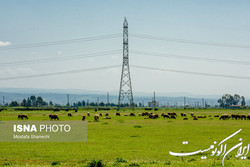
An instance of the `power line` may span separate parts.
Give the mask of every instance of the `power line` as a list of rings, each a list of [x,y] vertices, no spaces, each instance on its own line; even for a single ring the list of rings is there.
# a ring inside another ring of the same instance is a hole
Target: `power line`
[[[237,61],[229,60],[218,59],[206,58],[197,57],[187,56],[171,54],[156,53],[140,51],[133,51],[133,50],[129,52],[140,55],[154,56],[159,57],[171,58],[178,59],[185,59],[190,60],[203,61],[214,62],[234,64],[249,65],[250,65],[250,62]]]
[[[197,72],[187,71],[177,70],[167,69],[161,68],[147,67],[143,66],[131,65],[132,67],[142,69],[152,70],[159,71],[171,72],[178,73],[190,74],[197,75],[206,76],[221,77],[227,78],[240,79],[248,79],[249,81],[250,77],[239,76],[227,75],[219,74],[205,73]]]
[[[99,57],[108,55],[121,53],[121,50],[111,50],[113,51],[108,51],[93,53],[83,54],[71,56],[57,57],[58,58],[42,59],[35,60],[23,61],[16,61],[10,62],[0,63],[0,65],[16,65],[31,64],[51,62],[58,61],[70,60],[74,59],[78,59],[94,57]]]
[[[69,74],[75,73],[88,72],[95,71],[104,70],[116,68],[120,67],[120,65],[114,65],[112,66],[107,66],[94,68],[86,69],[73,70],[67,71],[58,72],[48,73],[40,74],[32,75],[20,76],[14,77],[10,77],[0,78],[1,81],[6,80],[22,79],[31,78],[41,77],[50,76],[58,75]]]
[[[168,41],[171,42],[186,43],[202,45],[206,45],[217,46],[226,47],[243,48],[250,48],[250,45],[235,44],[225,43],[208,42],[204,41],[189,40],[185,39],[172,38],[162,37],[153,36],[138,34],[130,34],[131,37],[147,39],[154,40]]]
[[[100,36],[89,37],[81,38],[66,40],[51,41],[47,42],[33,43],[28,44],[24,44],[9,46],[4,47],[0,48],[0,50],[4,50],[19,49],[27,48],[38,47],[48,46],[57,45],[67,44],[83,42],[93,41],[97,40],[101,40],[113,38],[121,37],[121,33],[117,34],[115,34]]]

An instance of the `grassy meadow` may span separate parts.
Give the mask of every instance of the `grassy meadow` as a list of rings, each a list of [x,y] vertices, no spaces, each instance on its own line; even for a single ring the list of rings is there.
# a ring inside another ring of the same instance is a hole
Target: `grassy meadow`
[[[89,112],[91,116],[86,116],[88,131],[87,130],[88,137],[87,142],[0,142],[0,165],[5,166],[90,166],[99,161],[99,163],[108,166],[155,166],[199,167],[222,166],[222,156],[211,156],[211,151],[196,155],[181,157],[176,157],[169,154],[169,151],[176,152],[191,152],[209,148],[214,141],[218,143],[241,128],[241,132],[226,142],[228,149],[239,143],[239,138],[243,138],[243,146],[247,146],[250,141],[250,120],[221,120],[213,116],[217,114],[221,115],[225,113],[230,114],[250,114],[250,110],[234,110],[204,109],[184,110],[180,109],[172,110],[161,109],[157,111],[151,111],[160,114],[170,112],[177,112],[177,119],[160,118],[156,119],[145,119],[137,114],[145,112],[143,109],[129,110],[120,110],[121,116],[115,116],[116,110],[106,111],[99,111],[95,112],[94,109],[81,109],[76,113],[73,111],[66,112],[62,111],[56,113],[61,120],[81,120],[82,116]],[[52,111],[15,111],[11,109],[0,112],[0,121],[17,120],[17,114],[27,114],[30,120],[49,121],[48,115],[55,112]],[[247,156],[247,159],[243,160],[235,157],[237,150],[234,150],[227,155],[225,161],[225,166],[231,167],[232,166],[246,167],[250,166],[250,152]],[[111,119],[104,119],[101,116],[99,122],[94,121],[94,115],[99,112],[104,113],[109,112]],[[208,116],[194,121],[190,115],[192,111],[195,115]],[[188,120],[184,120],[180,115],[181,111],[187,114]],[[123,115],[131,113],[135,113],[137,117],[127,116]],[[188,141],[188,144],[183,144],[182,141]],[[68,113],[72,113],[72,117],[67,116]],[[205,155],[208,159],[200,159]]]

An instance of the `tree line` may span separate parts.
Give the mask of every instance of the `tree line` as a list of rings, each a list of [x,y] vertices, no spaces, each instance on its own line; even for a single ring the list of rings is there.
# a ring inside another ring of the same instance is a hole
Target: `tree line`
[[[229,108],[233,106],[233,105],[237,105],[244,106],[246,105],[245,98],[244,96],[241,96],[237,94],[233,95],[233,96],[229,94],[226,94],[222,96],[223,97],[219,99],[218,102],[220,107],[223,108]]]

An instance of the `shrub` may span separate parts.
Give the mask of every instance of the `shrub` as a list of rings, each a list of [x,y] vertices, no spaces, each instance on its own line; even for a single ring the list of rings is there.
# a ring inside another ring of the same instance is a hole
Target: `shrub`
[[[103,167],[106,165],[101,161],[103,160],[99,160],[93,159],[92,161],[88,162],[87,167]]]
[[[171,165],[171,161],[169,159],[168,161],[163,164],[165,165]]]
[[[136,126],[133,127],[135,128],[142,128],[142,126],[138,125]]]
[[[60,161],[54,161],[50,164],[53,166],[55,165],[59,165],[60,163]]]
[[[141,166],[137,163],[130,163],[129,166],[132,167],[136,167],[137,165],[137,167]]]
[[[113,161],[116,163],[126,163],[127,161],[128,160],[118,157]]]

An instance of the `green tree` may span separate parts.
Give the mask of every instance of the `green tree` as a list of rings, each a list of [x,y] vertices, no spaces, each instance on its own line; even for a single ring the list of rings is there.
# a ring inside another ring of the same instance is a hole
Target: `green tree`
[[[53,102],[51,100],[49,103],[49,106],[53,106]]]
[[[21,101],[21,106],[27,107],[27,103],[26,99],[23,99],[22,103]]]
[[[39,96],[38,98],[37,96],[36,102],[36,106],[43,106],[43,98]]]
[[[218,100],[218,102],[220,106],[220,107],[224,108],[228,108],[232,105],[237,105],[241,104],[243,107],[245,104],[245,100],[244,96],[239,96],[241,95],[236,94],[233,96],[229,94],[224,94],[226,95],[223,95],[221,99]]]
[[[11,107],[15,107],[19,106],[17,101],[13,101],[8,105]]]
[[[238,105],[241,100],[241,97],[237,94],[235,94],[233,98],[234,100],[233,105]]]
[[[36,107],[37,105],[37,100],[35,96],[33,94],[31,97],[30,95],[31,105],[31,106]]]
[[[241,106],[245,106],[246,105],[245,98],[244,96],[241,96]]]

